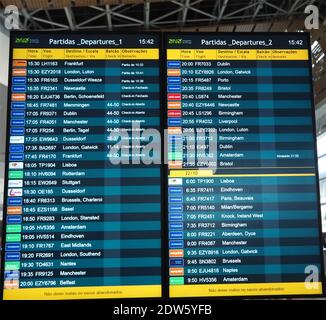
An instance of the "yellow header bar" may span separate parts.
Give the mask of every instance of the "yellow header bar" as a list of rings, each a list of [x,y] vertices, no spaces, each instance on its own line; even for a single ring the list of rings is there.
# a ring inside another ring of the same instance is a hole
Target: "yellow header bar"
[[[138,48],[118,49],[81,49],[77,48],[67,49],[57,49],[33,48],[27,49],[17,48],[13,50],[13,59],[24,60],[159,60],[159,49],[142,49]]]
[[[83,299],[108,298],[160,298],[162,294],[161,285],[139,285],[135,286],[109,286],[87,287],[72,287],[50,288],[39,288],[17,289],[5,289],[3,297],[4,300],[60,300]]]
[[[298,176],[302,177],[307,176],[315,176],[315,174],[313,173],[289,173],[283,174],[279,173],[273,174],[239,174],[219,174],[215,172],[212,170],[202,169],[204,170],[170,170],[169,175],[170,178],[177,178],[198,177],[219,177],[223,178],[232,177],[287,177]]]
[[[309,288],[307,284],[303,282],[296,282],[292,283],[256,283],[246,284],[242,283],[238,284],[214,284],[180,285],[170,285],[170,298],[183,297],[209,297],[246,296],[262,296],[285,295],[315,295],[322,294],[322,282],[315,283],[315,287]]]
[[[308,49],[300,49],[296,50],[290,49],[273,49],[271,50],[243,49],[179,49],[167,49],[167,59],[170,60],[308,60],[309,58]]]

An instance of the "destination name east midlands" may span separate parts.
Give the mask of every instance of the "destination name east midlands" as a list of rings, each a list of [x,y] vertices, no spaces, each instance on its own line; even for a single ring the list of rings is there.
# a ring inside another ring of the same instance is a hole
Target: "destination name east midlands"
[[[60,246],[62,248],[91,248],[93,247],[92,243],[88,242],[84,243],[86,242],[70,242],[66,243],[61,243]],[[68,239],[70,238],[65,238]]]
[[[89,249],[93,247],[92,243],[90,242],[72,242],[70,241],[66,243],[60,243],[60,248],[73,248],[82,249],[86,248]],[[35,248],[38,249],[53,249],[55,246],[56,245],[52,242],[53,243],[43,242],[39,242],[35,244]]]

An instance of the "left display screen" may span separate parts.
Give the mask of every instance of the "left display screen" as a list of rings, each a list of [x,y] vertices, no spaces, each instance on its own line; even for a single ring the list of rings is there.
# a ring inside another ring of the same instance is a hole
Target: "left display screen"
[[[155,143],[152,137],[144,132],[148,129],[160,130],[159,36],[154,34],[101,34],[101,38],[94,34],[50,34],[44,33],[26,34],[17,32],[11,35],[11,47],[10,90],[8,106],[6,176],[5,185],[3,268],[2,273],[4,300],[35,299],[137,298],[161,297],[161,181],[160,150],[148,148],[148,143]]]

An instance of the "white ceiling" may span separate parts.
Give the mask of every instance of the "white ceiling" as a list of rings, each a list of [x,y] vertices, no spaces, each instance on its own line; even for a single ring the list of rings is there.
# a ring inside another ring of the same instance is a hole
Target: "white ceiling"
[[[0,73],[0,83],[5,85],[6,87],[8,84],[8,65],[7,61],[9,61],[9,43],[8,30],[7,32],[4,28],[0,28],[0,42],[1,54]]]

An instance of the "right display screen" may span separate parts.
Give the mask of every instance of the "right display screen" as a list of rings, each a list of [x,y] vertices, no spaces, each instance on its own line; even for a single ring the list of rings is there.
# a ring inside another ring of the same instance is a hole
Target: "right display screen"
[[[167,103],[168,157],[167,195],[168,199],[169,287],[169,297],[320,295],[323,291],[322,279],[323,271],[322,260],[321,229],[315,135],[315,127],[311,69],[309,35],[304,33],[264,34],[167,34],[165,38]]]

